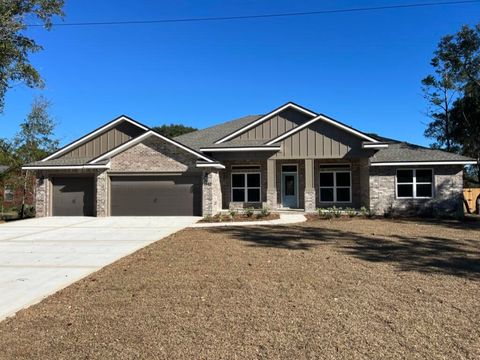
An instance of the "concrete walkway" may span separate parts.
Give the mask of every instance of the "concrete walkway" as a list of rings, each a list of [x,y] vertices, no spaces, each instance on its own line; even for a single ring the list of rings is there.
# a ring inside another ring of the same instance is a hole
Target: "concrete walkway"
[[[280,219],[261,221],[256,221],[234,222],[230,222],[208,223],[197,223],[190,225],[190,227],[197,228],[211,227],[234,226],[247,226],[280,225],[291,224],[304,222],[308,219],[302,214],[300,213],[280,213]]]
[[[17,311],[30,305],[117,260],[145,246],[184,228],[198,221],[199,217],[110,217],[106,218],[80,217],[49,217],[45,218],[31,219],[0,224],[0,320],[12,315]]]

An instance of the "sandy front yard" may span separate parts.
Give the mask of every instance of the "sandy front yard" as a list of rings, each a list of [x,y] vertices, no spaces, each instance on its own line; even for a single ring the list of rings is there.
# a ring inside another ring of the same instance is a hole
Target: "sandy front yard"
[[[291,226],[183,230],[109,266],[0,324],[0,359],[41,358],[72,359],[174,359],[178,358],[207,359],[285,358],[292,359],[402,359],[480,359],[480,222],[436,222],[405,220],[354,220],[311,221]]]

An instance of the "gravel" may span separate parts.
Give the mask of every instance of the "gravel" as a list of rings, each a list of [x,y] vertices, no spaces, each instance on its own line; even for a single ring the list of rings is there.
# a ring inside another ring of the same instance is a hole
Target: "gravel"
[[[385,220],[344,219],[331,221],[313,220],[297,225],[269,227],[186,229],[122,259],[0,323],[0,359],[134,359],[409,359],[480,359],[480,312],[478,302],[480,298],[480,222],[432,222],[416,220]]]

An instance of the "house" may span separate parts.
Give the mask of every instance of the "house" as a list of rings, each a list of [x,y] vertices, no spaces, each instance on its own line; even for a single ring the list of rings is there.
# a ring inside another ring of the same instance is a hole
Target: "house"
[[[23,200],[23,181],[20,170],[16,171],[12,170],[8,165],[0,165],[0,210],[2,214],[5,210],[11,212],[12,210],[17,211],[21,207]],[[25,203],[28,205],[33,203],[33,179],[29,178],[27,182],[27,191],[25,195]]]
[[[36,171],[36,216],[86,215],[91,216],[147,215],[212,215],[223,209],[266,206],[272,209],[301,209],[312,212],[319,207],[365,207],[380,213],[393,210],[400,212],[437,211],[452,214],[462,212],[463,167],[477,161],[459,155],[426,148],[365,133],[329,117],[290,102],[263,115],[248,116],[171,139],[126,116],[121,116],[64,147],[40,161],[26,165],[23,169]]]

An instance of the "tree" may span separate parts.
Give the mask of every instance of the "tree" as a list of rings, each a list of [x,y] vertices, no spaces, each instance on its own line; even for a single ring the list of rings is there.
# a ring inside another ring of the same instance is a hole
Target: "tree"
[[[151,128],[157,132],[161,134],[170,138],[171,138],[192,132],[197,130],[196,128],[192,127],[185,126],[180,124],[172,124],[168,125],[164,125]]]
[[[9,168],[8,172],[16,179],[16,187],[22,187],[22,207],[20,213],[22,218],[25,213],[25,201],[30,184],[33,182],[33,175],[28,171],[22,171],[21,167],[28,163],[40,160],[58,147],[58,140],[54,139],[54,134],[55,122],[49,114],[50,102],[43,97],[39,97],[33,100],[30,112],[24,122],[20,124],[20,130],[11,141],[2,140],[0,143],[0,158],[4,159]]]
[[[40,75],[29,61],[29,55],[44,49],[24,33],[27,28],[27,21],[38,20],[48,31],[52,25],[52,17],[57,16],[63,16],[62,8],[64,4],[64,0],[2,0],[0,3],[0,114],[3,110],[4,106],[4,98],[7,91],[15,82],[22,82],[31,87],[43,87],[43,82]]]
[[[473,27],[463,26],[457,34],[444,36],[439,43],[431,64],[435,70],[435,75],[430,75],[421,82],[431,96],[427,98],[432,106],[436,106],[437,111],[431,113],[433,120],[426,129],[425,135],[436,140],[435,146],[457,152],[461,154],[479,159],[480,153],[480,24]],[[478,164],[475,169],[476,176],[480,179],[480,172]]]

